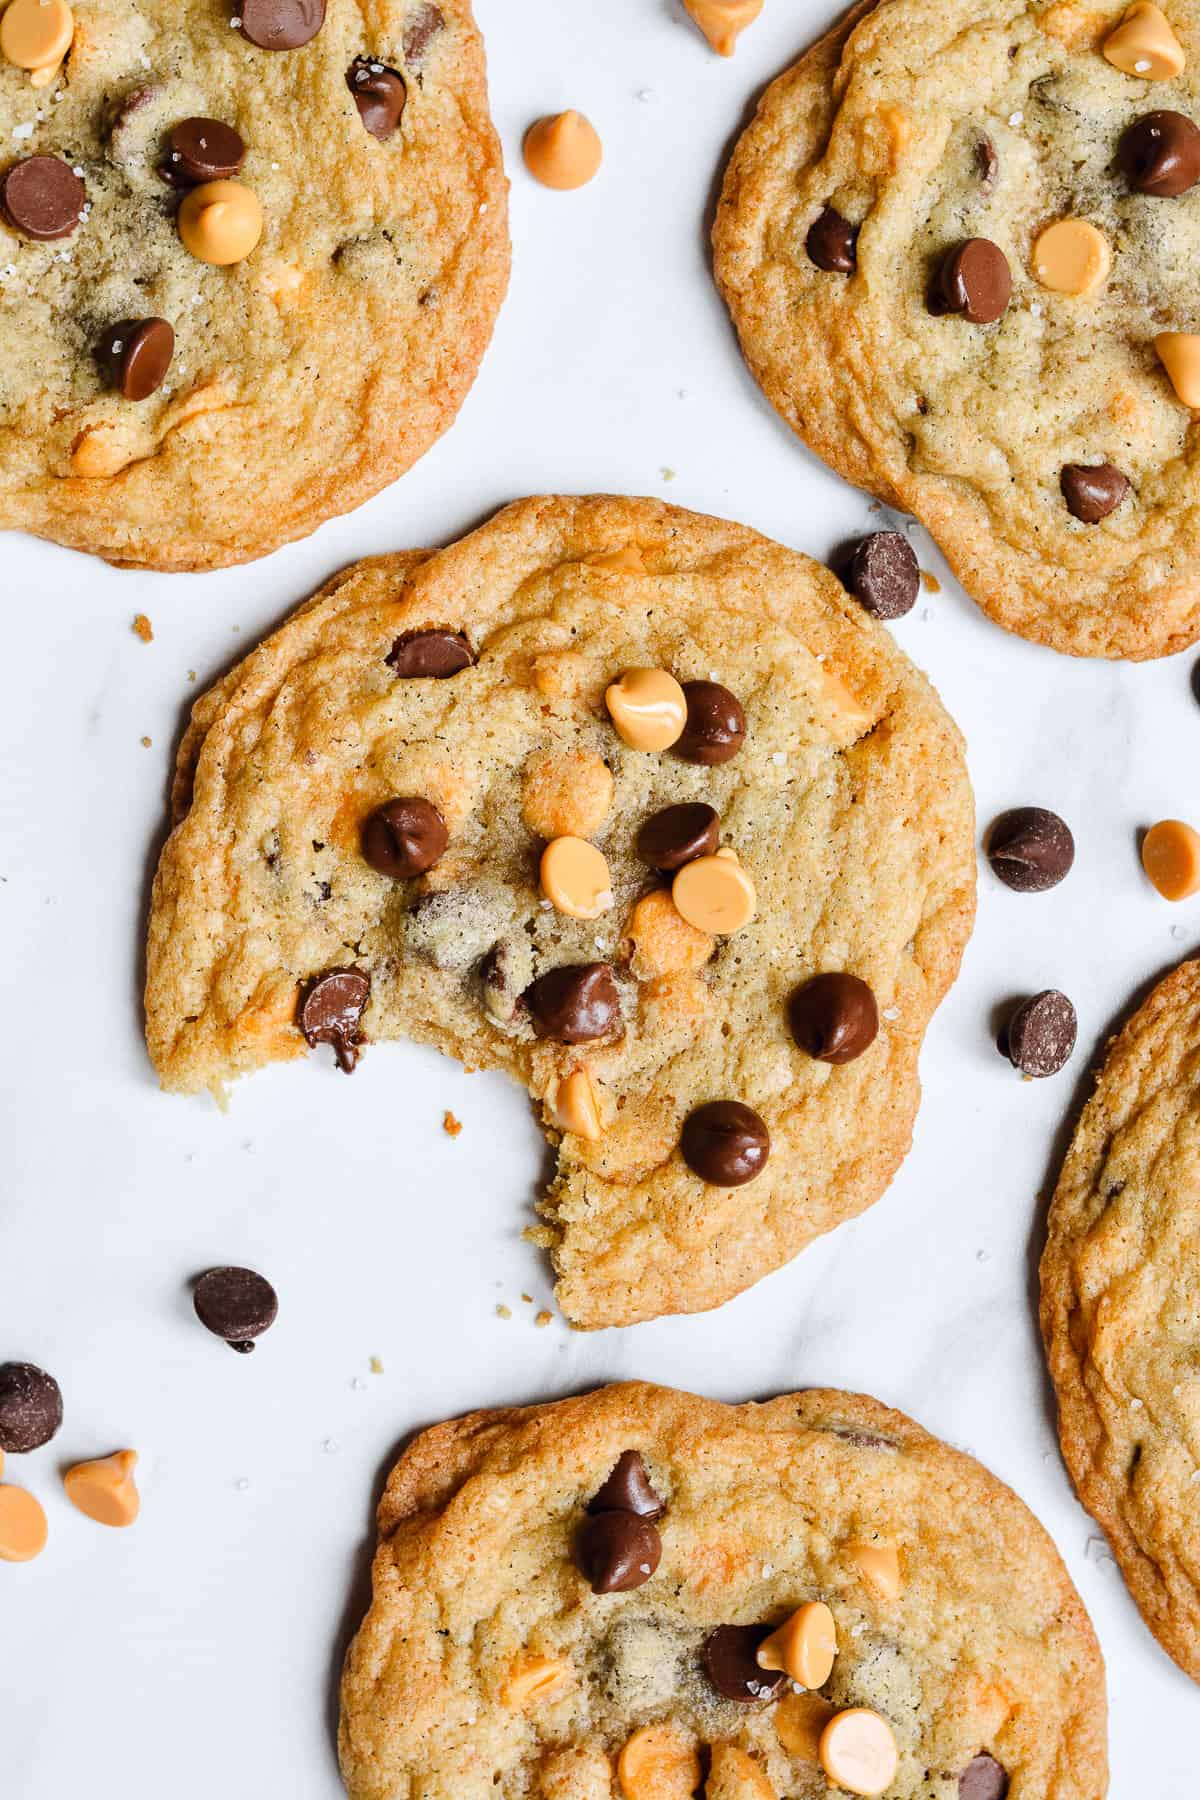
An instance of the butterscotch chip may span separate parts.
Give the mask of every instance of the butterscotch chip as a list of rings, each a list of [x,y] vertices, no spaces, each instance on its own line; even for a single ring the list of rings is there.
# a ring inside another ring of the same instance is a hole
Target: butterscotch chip
[[[714,50],[726,58],[733,55],[740,35],[762,12],[763,0],[682,0],[686,10],[701,30]]]
[[[72,9],[64,0],[10,0],[0,18],[0,52],[9,63],[28,71],[55,70],[71,46],[75,25]]]
[[[691,1800],[700,1781],[701,1767],[694,1739],[680,1727],[670,1722],[645,1725],[631,1736],[620,1751],[617,1762],[617,1777],[624,1800]]]
[[[1033,251],[1033,271],[1041,285],[1050,290],[1074,296],[1089,295],[1106,281],[1112,267],[1112,255],[1107,239],[1087,220],[1068,218],[1055,222],[1042,231],[1035,243]]]
[[[76,1508],[95,1521],[110,1527],[128,1527],[138,1518],[140,1500],[134,1477],[137,1455],[133,1450],[123,1450],[104,1458],[81,1463],[69,1469],[63,1477],[66,1493]]]
[[[443,1116],[442,1127],[445,1134],[455,1139],[460,1135],[463,1129],[462,1122],[454,1115],[452,1111],[446,1110]]]
[[[828,1776],[840,1787],[855,1795],[881,1796],[891,1784],[898,1768],[898,1752],[892,1728],[882,1716],[867,1708],[852,1708],[837,1714],[823,1730],[819,1747],[820,1761]]]
[[[1164,332],[1156,335],[1154,341],[1156,351],[1179,400],[1190,409],[1200,409],[1200,334],[1183,332]]]
[[[571,1680],[571,1666],[560,1658],[528,1654],[517,1659],[500,1690],[500,1703],[511,1710],[527,1710],[560,1694]]]
[[[635,668],[627,671],[606,690],[605,702],[614,726],[624,743],[638,751],[663,751],[675,744],[683,734],[688,714],[687,701],[680,683],[665,670],[651,668]]]
[[[177,223],[181,239],[193,256],[207,264],[225,266],[242,261],[255,249],[262,235],[263,221],[262,209],[256,195],[242,183],[230,179],[201,184],[188,192],[180,206]]]
[[[72,472],[83,479],[101,479],[113,476],[138,458],[139,453],[135,442],[121,425],[110,423],[101,423],[83,430],[73,446],[70,457]]]
[[[142,642],[147,643],[153,641],[153,631],[151,622],[146,614],[137,614],[133,620],[132,629]]]
[[[784,1671],[793,1682],[806,1689],[820,1688],[829,1679],[837,1653],[837,1638],[834,1617],[829,1607],[823,1602],[811,1602],[801,1607],[759,1646],[756,1657],[759,1666],[765,1670]]]
[[[579,837],[568,836],[554,839],[543,851],[540,866],[541,889],[557,910],[569,917],[581,920],[594,920],[613,907],[610,871],[605,857],[596,847]]]
[[[562,1130],[581,1136],[590,1141],[598,1141],[603,1135],[602,1118],[596,1084],[587,1068],[579,1068],[571,1072],[556,1086],[550,1106],[551,1121]]]
[[[542,185],[559,190],[572,190],[589,183],[600,170],[603,154],[600,138],[591,122],[575,109],[543,118],[531,126],[525,137],[523,147],[524,160],[529,171]]]
[[[901,1586],[901,1578],[898,1554],[893,1545],[854,1542],[846,1545],[846,1554],[868,1584],[880,1598],[890,1602],[898,1598]]]
[[[1141,859],[1145,873],[1161,895],[1169,901],[1180,901],[1200,890],[1200,834],[1186,822],[1176,819],[1167,819],[1154,825],[1146,832],[1141,849]]]
[[[701,967],[710,960],[715,948],[714,937],[684,919],[668,890],[658,889],[642,897],[635,906],[626,933],[633,946],[632,971],[640,980],[648,980]]]
[[[35,1496],[24,1489],[11,1485],[0,1485],[0,1561],[22,1562],[34,1559],[44,1548],[49,1534],[45,1511]]]
[[[727,935],[739,931],[754,918],[757,905],[755,885],[732,852],[723,850],[692,860],[675,874],[671,891],[674,905],[682,917],[697,930],[713,935]]]
[[[522,787],[522,817],[532,833],[547,840],[565,836],[592,838],[602,825],[611,810],[614,788],[612,773],[598,752],[581,749],[563,753],[553,753],[533,758],[527,766]]]
[[[1186,59],[1181,45],[1164,13],[1146,0],[1139,0],[1124,13],[1121,24],[1103,42],[1103,54],[1108,61],[1123,72],[1150,81],[1174,79],[1182,73]]]
[[[633,573],[646,573],[646,565],[640,549],[635,545],[629,545],[617,549],[596,554],[587,559],[590,567],[616,572]]]

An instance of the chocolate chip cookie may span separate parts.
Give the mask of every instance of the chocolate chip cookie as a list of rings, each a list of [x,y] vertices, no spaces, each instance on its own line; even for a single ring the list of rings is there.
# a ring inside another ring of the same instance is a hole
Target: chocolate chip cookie
[[[1165,1649],[1192,1678],[1200,1682],[1200,1553],[1195,1524],[1200,1487],[1200,1388],[1195,1359],[1196,1243],[1200,1225],[1200,962],[1188,961],[1160,983],[1111,1045],[1093,1095],[1080,1120],[1053,1199],[1041,1268],[1043,1333],[1058,1400],[1063,1453],[1081,1500],[1104,1529],[1143,1618]]]
[[[146,1005],[149,1050],[166,1088],[190,1093],[311,1048],[349,1073],[371,1042],[403,1036],[433,1043],[471,1067],[500,1066],[526,1084],[560,1153],[539,1236],[555,1259],[561,1307],[577,1325],[602,1326],[717,1305],[880,1196],[910,1142],[922,1033],[957,967],[974,909],[973,807],[958,733],[925,680],[826,569],[743,528],[643,500],[595,498],[522,501],[441,554],[376,558],[344,573],[198,703],[180,753],[173,829],[152,899]]]
[[[1200,423],[1200,321],[1192,272],[1200,249],[1200,6],[1193,0],[1123,7],[1120,0],[894,0],[859,7],[770,88],[733,155],[715,223],[716,272],[753,372],[788,424],[844,477],[924,521],[970,595],[1005,628],[1069,653],[1145,659],[1178,650],[1200,635]]]
[[[9,0],[0,25],[0,528],[21,528],[123,564],[197,570],[256,558],[364,501],[414,462],[450,423],[474,376],[507,282],[506,179],[488,112],[483,49],[466,0],[385,0],[367,9],[349,0],[210,0],[186,7],[156,0]]]
[[[979,1464],[872,1399],[820,1390],[734,1407],[635,1382],[531,1409],[478,1413],[422,1433],[394,1468],[379,1507],[373,1602],[347,1660],[342,1689],[341,1762],[351,1800],[387,1800],[409,1793],[465,1800],[692,1800],[821,1800],[834,1792],[919,1800],[1098,1800],[1106,1787],[1104,1664],[1086,1613],[1050,1540],[1020,1500]]]

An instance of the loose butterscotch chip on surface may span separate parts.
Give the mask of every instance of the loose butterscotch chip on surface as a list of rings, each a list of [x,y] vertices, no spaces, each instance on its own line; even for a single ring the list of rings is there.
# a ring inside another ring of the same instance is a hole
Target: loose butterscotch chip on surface
[[[21,1487],[5,1484],[0,1486],[0,1560],[14,1563],[32,1560],[44,1549],[48,1535],[48,1527],[44,1510],[34,1495]]]
[[[722,56],[730,57],[734,54],[739,36],[762,12],[763,0],[682,0],[685,8],[713,48]]]
[[[1141,849],[1141,858],[1144,871],[1159,893],[1167,900],[1177,902],[1189,897],[1200,889],[1200,834],[1186,822],[1176,819],[1167,819],[1155,824],[1146,832]]]
[[[67,1495],[77,1509],[96,1522],[112,1527],[127,1527],[136,1521],[140,1510],[140,1500],[134,1477],[138,1454],[131,1450],[123,1450],[106,1457],[81,1463],[68,1470],[63,1478]]]
[[[565,112],[540,119],[527,132],[523,147],[524,160],[529,171],[542,185],[559,190],[573,190],[590,182],[599,171],[603,155],[601,140],[593,125],[585,116],[572,108]]]

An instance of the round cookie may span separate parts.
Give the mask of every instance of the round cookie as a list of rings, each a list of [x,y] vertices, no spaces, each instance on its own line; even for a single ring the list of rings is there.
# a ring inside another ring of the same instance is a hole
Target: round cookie
[[[1103,1528],[1142,1616],[1166,1651],[1195,1680],[1200,1681],[1200,1555],[1195,1524],[1200,1478],[1200,1387],[1195,1364],[1195,1247],[1200,1224],[1200,962],[1189,960],[1161,982],[1112,1043],[1092,1097],[1082,1115],[1052,1201],[1041,1269],[1041,1322],[1058,1404],[1062,1451],[1081,1501]]]
[[[870,1398],[820,1390],[735,1407],[636,1382],[531,1409],[478,1413],[420,1434],[392,1472],[379,1508],[372,1605],[348,1656],[342,1685],[341,1764],[351,1800],[388,1800],[411,1791],[433,1800],[691,1800],[819,1800],[835,1791],[883,1792],[826,1778],[856,1713],[895,1760],[888,1800],[1099,1800],[1106,1787],[1106,1707],[1102,1658],[1086,1613],[1050,1540],[1018,1497],[976,1462]],[[634,1587],[597,1592],[595,1549],[607,1539],[645,1544],[657,1566]],[[800,1656],[785,1645],[778,1656],[815,1685],[801,1693],[785,1675],[758,1667],[756,1645],[802,1609]]]
[[[351,1069],[364,1042],[411,1036],[477,1067],[500,1066],[526,1084],[559,1148],[558,1174],[541,1207],[564,1312],[577,1325],[603,1326],[718,1305],[878,1198],[908,1147],[918,1095],[917,1060],[925,1025],[956,971],[974,907],[973,807],[958,734],[926,681],[824,568],[743,528],[643,500],[605,498],[522,501],[440,554],[376,558],[343,574],[199,702],[179,756],[175,827],[159,866],[150,916],[146,1004],[148,1046],[165,1088],[192,1093],[323,1042]],[[802,1049],[793,1022],[818,1010],[814,976],[836,977],[830,1015]],[[628,739],[650,733],[660,749],[634,749]]]
[[[408,468],[450,423],[474,377],[508,280],[506,181],[488,111],[483,49],[467,0],[389,0],[365,9],[351,0],[203,0],[182,10],[170,0],[81,0],[75,15],[56,0],[52,13],[74,21],[62,67],[29,71],[0,55],[0,423],[0,528],[21,528],[123,564],[169,569],[206,569],[259,557],[361,503]],[[271,47],[313,33],[295,48]]]
[[[1166,29],[1186,60],[1174,79],[1145,79],[1113,65],[1104,48],[1124,16],[1120,0],[1085,6],[1062,0],[893,0],[857,9],[770,87],[731,159],[714,228],[715,270],[753,373],[789,425],[843,476],[924,522],[970,595],[1004,628],[1071,654],[1148,658],[1179,650],[1200,634],[1200,426],[1200,322],[1192,277],[1200,241],[1200,4],[1170,0]],[[1198,364],[1195,382],[1167,368],[1180,351]],[[1166,143],[1146,117],[1173,114]],[[1182,347],[1159,334],[1186,333]]]

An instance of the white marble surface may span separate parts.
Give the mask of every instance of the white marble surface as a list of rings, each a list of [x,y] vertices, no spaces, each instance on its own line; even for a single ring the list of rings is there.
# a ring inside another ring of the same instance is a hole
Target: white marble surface
[[[52,1542],[37,1563],[0,1569],[0,1787],[15,1800],[145,1799],[336,1800],[330,1681],[360,1581],[375,1485],[395,1443],[414,1427],[480,1403],[536,1399],[633,1373],[735,1399],[818,1382],[871,1390],[977,1454],[1021,1493],[1055,1536],[1096,1622],[1109,1663],[1115,1796],[1194,1794],[1197,1694],[1154,1645],[1067,1483],[1057,1452],[1032,1310],[1041,1201],[1093,1051],[1142,985],[1195,945],[1197,905],[1169,908],[1140,877],[1135,832],[1157,815],[1196,815],[1197,714],[1187,656],[1144,668],[1074,663],[1001,634],[948,583],[895,629],[965,728],[982,822],[1014,802],[1059,808],[1078,836],[1076,871],[1052,895],[1015,897],[981,868],[979,922],[960,981],[932,1027],[923,1059],[925,1098],[913,1153],[883,1203],[717,1314],[589,1337],[536,1327],[521,1292],[548,1299],[547,1268],[521,1238],[543,1157],[522,1093],[412,1048],[378,1048],[348,1082],[318,1058],[244,1083],[229,1111],[158,1095],[141,1045],[138,994],[144,905],[182,709],[210,678],[334,569],[364,553],[450,539],[510,496],[547,489],[645,492],[746,521],[817,556],[878,519],[790,438],[745,375],[708,273],[704,231],[714,177],[751,96],[827,21],[828,0],[771,0],[732,64],[714,58],[669,0],[478,0],[513,186],[515,280],[493,349],[457,427],[400,486],[259,566],[201,578],[125,574],[14,536],[0,546],[8,676],[0,719],[0,908],[5,940],[0,1217],[0,1355],[38,1360],[61,1379],[68,1418],[54,1445],[8,1468],[46,1501]],[[253,1358],[232,1357],[191,1320],[185,1280],[199,1268],[228,1259],[260,1266],[280,1288],[281,1319]],[[1067,989],[1081,1015],[1080,1051],[1059,1079],[1022,1084],[992,1047],[997,1003],[1049,984]],[[607,143],[602,178],[573,197],[535,189],[518,161],[529,118],[570,103],[590,113]],[[69,1508],[57,1478],[63,1462],[127,1444],[142,1452],[143,1518],[130,1533],[106,1533]],[[152,646],[129,630],[136,611],[153,618]],[[465,1123],[456,1142],[440,1129],[446,1106]],[[924,565],[946,572],[919,531]]]

